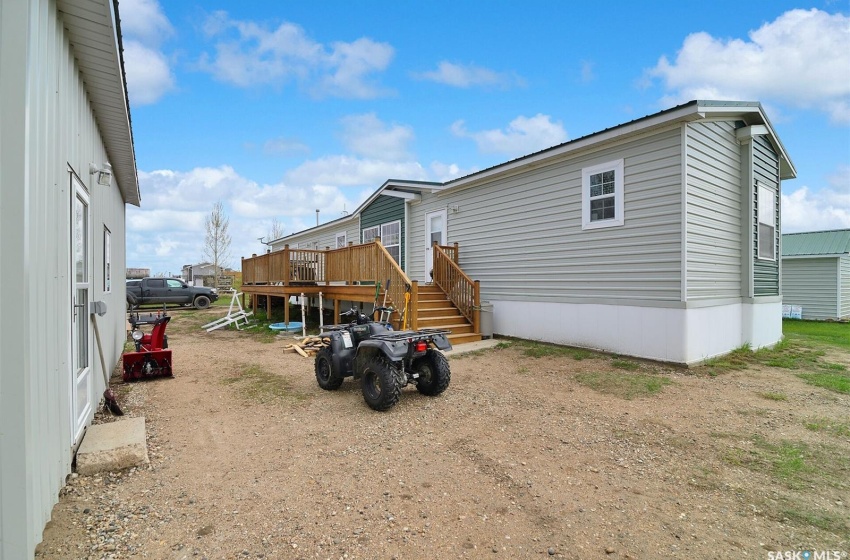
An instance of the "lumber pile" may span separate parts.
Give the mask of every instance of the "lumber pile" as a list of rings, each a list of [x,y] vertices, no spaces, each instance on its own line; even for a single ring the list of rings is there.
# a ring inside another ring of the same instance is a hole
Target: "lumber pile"
[[[329,345],[330,343],[330,338],[326,336],[309,336],[298,342],[288,344],[284,346],[284,352],[289,353],[296,353],[306,358],[313,357],[320,349]]]

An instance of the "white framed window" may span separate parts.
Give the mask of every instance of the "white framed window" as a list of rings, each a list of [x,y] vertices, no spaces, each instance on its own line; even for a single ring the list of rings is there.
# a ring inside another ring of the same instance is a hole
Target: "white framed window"
[[[375,226],[371,227],[362,229],[362,243],[368,243],[374,241],[374,239],[380,235],[380,226]]]
[[[776,212],[776,195],[774,191],[768,188],[760,186],[758,189],[758,224],[757,233],[758,259],[775,260]]]
[[[623,178],[624,160],[621,159],[593,166],[582,169],[582,230],[619,226],[624,225],[623,197],[624,183]]]
[[[103,247],[103,287],[104,293],[111,293],[111,233],[108,228],[104,226]]]
[[[337,249],[346,247],[347,243],[347,235],[345,231],[342,231],[335,234],[335,244]]]
[[[400,234],[400,221],[396,221],[381,225],[381,240],[383,245],[390,255],[395,259],[397,263],[400,263],[400,243],[401,239]]]

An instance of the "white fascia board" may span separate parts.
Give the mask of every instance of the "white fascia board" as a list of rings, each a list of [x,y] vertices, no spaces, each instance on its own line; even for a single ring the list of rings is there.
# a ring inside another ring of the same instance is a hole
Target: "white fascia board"
[[[411,193],[400,191],[386,190],[381,193],[384,195],[396,198],[400,198],[409,201],[417,201],[421,200],[421,194]]]

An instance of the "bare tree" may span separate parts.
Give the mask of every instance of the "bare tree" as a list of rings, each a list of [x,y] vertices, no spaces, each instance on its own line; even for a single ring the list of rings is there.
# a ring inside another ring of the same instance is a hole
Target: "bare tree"
[[[214,204],[210,213],[205,220],[206,232],[204,254],[211,261],[214,266],[214,285],[218,288],[220,273],[222,268],[228,266],[231,256],[230,251],[231,241],[231,237],[228,232],[229,223],[229,219],[224,210],[223,202],[219,201]]]
[[[272,221],[269,233],[269,242],[283,237],[283,224],[279,222],[275,217]]]

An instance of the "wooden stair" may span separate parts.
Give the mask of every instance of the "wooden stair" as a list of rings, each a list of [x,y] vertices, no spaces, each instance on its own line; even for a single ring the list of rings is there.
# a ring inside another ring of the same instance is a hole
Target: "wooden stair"
[[[449,340],[453,345],[482,340],[481,333],[473,333],[473,325],[466,319],[438,286],[420,284],[418,290],[418,328],[436,328],[450,330]]]

